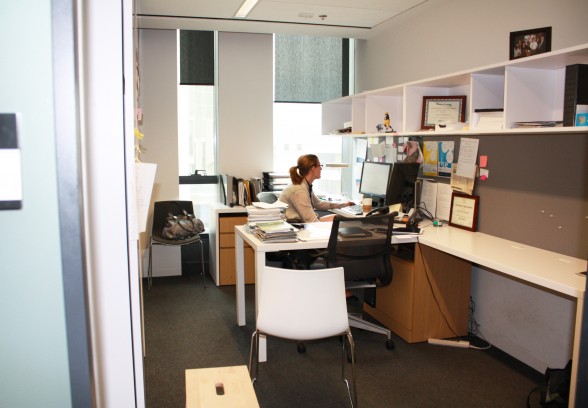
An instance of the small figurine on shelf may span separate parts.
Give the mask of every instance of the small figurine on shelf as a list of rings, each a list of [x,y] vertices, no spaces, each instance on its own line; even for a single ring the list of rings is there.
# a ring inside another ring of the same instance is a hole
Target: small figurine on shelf
[[[385,112],[384,127],[385,134],[386,133],[390,133],[394,131],[392,127],[391,128],[389,113],[387,112]]]
[[[390,122],[390,118],[388,112],[385,112],[385,116],[384,121],[382,124],[377,124],[376,127],[378,133],[391,133],[395,130],[391,127]]]

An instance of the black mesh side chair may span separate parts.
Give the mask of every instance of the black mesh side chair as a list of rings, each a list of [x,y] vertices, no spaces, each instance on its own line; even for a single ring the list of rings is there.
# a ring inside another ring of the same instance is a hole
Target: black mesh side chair
[[[349,218],[338,215],[334,218],[327,250],[323,257],[326,261],[326,268],[343,267],[345,276],[346,289],[350,290],[359,289],[364,289],[364,301],[375,307],[375,288],[389,285],[393,277],[393,271],[390,258],[392,245],[392,237],[395,213],[369,217]],[[386,345],[387,349],[393,349],[395,345],[391,337],[391,331],[386,328],[365,320],[360,316],[349,314],[349,326],[387,335]]]
[[[206,288],[206,283],[204,265],[204,256],[203,243],[199,234],[182,240],[165,239],[162,235],[162,231],[165,225],[168,214],[179,215],[183,214],[182,209],[190,214],[194,214],[192,201],[159,201],[154,203],[153,223],[152,228],[149,245],[148,285],[150,291],[152,284],[152,260],[153,246],[157,245],[172,246],[179,246],[195,244],[200,244],[201,262],[201,274],[204,284]]]

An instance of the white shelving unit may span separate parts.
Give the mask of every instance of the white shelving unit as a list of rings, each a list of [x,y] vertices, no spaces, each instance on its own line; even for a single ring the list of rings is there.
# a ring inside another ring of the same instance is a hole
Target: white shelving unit
[[[574,64],[588,64],[588,44],[453,74],[365,92],[323,103],[323,135],[342,127],[344,122],[353,121],[353,137],[388,136],[437,136],[441,134],[464,135],[522,134],[537,133],[572,133],[588,131],[587,127],[512,128],[513,122],[536,121],[561,121],[563,117],[563,108],[565,73],[566,66]],[[466,121],[469,125],[469,130],[451,131],[421,131],[423,96],[452,96],[466,95]],[[476,129],[471,120],[476,109],[487,109],[504,108],[504,116],[501,130]],[[389,114],[394,133],[390,134],[377,133],[376,125],[383,122],[385,111]]]

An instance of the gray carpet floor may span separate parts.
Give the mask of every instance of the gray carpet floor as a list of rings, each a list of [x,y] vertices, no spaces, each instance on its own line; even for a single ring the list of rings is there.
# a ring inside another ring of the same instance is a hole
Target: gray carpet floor
[[[459,407],[494,408],[525,407],[528,392],[541,383],[543,378],[541,374],[494,348],[486,351],[436,346],[425,343],[409,344],[394,335],[395,350],[386,349],[384,336],[364,331],[353,329],[357,358],[358,405],[363,408],[420,408]],[[152,290],[144,292],[145,331],[146,353],[144,361],[146,400],[148,408],[179,408],[185,406],[185,369],[245,365],[248,361],[251,335],[254,329],[254,285],[246,286],[247,325],[243,327],[236,326],[235,286],[216,287],[209,278],[205,289],[200,277],[154,278]],[[268,362],[259,364],[259,379],[255,384],[256,394],[261,408],[340,408],[349,406],[346,389],[341,379],[341,342],[336,338],[307,343],[307,352],[300,355],[294,342],[271,338],[268,345]],[[351,308],[360,308],[359,304],[350,304]],[[299,299],[307,303],[313,299]]]

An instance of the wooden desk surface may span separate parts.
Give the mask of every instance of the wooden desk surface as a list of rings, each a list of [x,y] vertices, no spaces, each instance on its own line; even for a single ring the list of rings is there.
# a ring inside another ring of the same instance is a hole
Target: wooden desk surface
[[[186,383],[186,408],[259,408],[259,406],[247,368],[247,366],[238,366],[196,369],[189,369],[185,371]],[[216,395],[216,383],[222,383],[224,388],[224,395]]]

